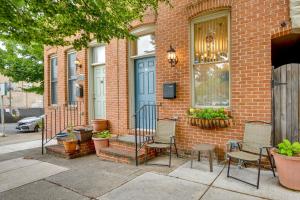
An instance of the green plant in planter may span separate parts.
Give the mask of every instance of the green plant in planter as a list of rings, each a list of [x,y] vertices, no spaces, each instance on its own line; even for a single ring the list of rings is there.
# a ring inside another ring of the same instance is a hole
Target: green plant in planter
[[[93,134],[93,137],[96,138],[104,138],[105,139],[106,138],[110,138],[111,136],[111,132],[108,130],[104,130],[104,131],[96,133]]]
[[[289,140],[285,139],[284,139],[282,143],[278,144],[278,149],[279,147],[278,153],[284,155],[290,156],[294,156],[300,153],[300,143],[298,142],[291,143]]]
[[[224,108],[215,109],[211,108],[200,109],[190,108],[188,111],[188,115],[195,118],[211,120],[212,119],[229,119],[230,117],[225,112]]]
[[[77,139],[76,135],[75,135],[73,126],[69,126],[67,129],[67,140],[70,141],[76,141]]]

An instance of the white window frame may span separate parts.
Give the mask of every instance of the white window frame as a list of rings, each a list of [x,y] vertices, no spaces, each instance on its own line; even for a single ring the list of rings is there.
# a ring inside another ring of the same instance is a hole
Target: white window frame
[[[190,60],[191,80],[191,92],[192,96],[191,103],[192,107],[199,108],[224,108],[229,109],[231,106],[231,55],[231,33],[230,24],[231,18],[230,11],[228,10],[223,10],[225,11],[220,11],[212,14],[201,16],[196,18],[191,21],[190,32],[191,33],[190,50],[191,54],[190,55]],[[194,59],[195,61],[194,54],[194,25],[198,23],[207,21],[222,17],[225,17],[223,16],[227,16],[228,24],[228,52],[229,72],[229,105],[227,106],[195,106],[195,90],[194,65]]]
[[[53,99],[51,98],[53,98],[52,91],[53,89],[52,84],[54,81],[52,79],[52,59],[56,59],[56,64],[57,62],[56,67],[57,69],[56,69],[58,73],[58,58],[57,55],[53,55],[51,56],[50,57],[50,103],[53,107],[54,106],[58,104],[58,79],[57,77],[56,84],[56,94],[55,92],[56,97],[56,101],[57,102],[53,103]]]
[[[76,103],[72,104],[70,98],[69,83],[70,79],[69,74],[69,55],[71,54],[75,54],[75,59],[77,55],[77,52],[74,50],[69,50],[67,53],[67,60],[66,58],[67,62],[67,99],[68,105],[77,105],[75,104]],[[76,94],[76,90],[75,92],[75,103],[77,99]],[[75,67],[75,74],[76,72],[76,65]],[[75,80],[75,87],[76,85],[76,78]]]
[[[94,106],[94,67],[97,66],[105,66],[106,68],[106,63],[107,59],[105,56],[105,62],[103,63],[94,63],[92,62],[93,56],[93,52],[92,52],[94,47],[104,46],[105,50],[105,55],[106,57],[107,44],[105,43],[99,43],[95,40],[94,39],[91,43],[90,41],[88,52],[88,89],[88,119],[90,123],[91,121],[91,120],[95,119]],[[106,111],[105,116],[107,113]]]

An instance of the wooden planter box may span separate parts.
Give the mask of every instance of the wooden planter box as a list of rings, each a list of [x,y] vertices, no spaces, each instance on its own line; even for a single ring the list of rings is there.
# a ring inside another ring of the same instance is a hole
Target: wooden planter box
[[[74,132],[77,138],[80,142],[84,142],[88,141],[92,139],[93,129],[89,128],[74,128]]]
[[[187,119],[188,124],[193,126],[197,126],[203,129],[209,129],[220,128],[224,128],[228,127],[232,125],[232,119],[225,119],[227,120],[221,119],[213,119],[209,120],[205,119],[201,119],[188,116]]]

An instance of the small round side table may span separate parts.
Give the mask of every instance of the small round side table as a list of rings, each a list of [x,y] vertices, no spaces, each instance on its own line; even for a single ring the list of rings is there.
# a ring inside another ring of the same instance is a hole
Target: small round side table
[[[215,151],[215,145],[209,144],[198,144],[192,147],[191,160],[191,169],[193,166],[193,160],[195,156],[196,153],[198,153],[198,161],[200,161],[200,154],[203,153],[208,153],[209,163],[210,168],[210,172],[213,172],[213,155]]]

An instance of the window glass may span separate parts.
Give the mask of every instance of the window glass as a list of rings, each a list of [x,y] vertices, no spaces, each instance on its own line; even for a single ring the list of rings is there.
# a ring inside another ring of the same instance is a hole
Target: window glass
[[[51,93],[51,104],[57,104],[57,57],[54,57],[50,59],[51,75],[51,89],[50,87]]]
[[[77,77],[76,74],[76,67],[75,62],[76,58],[76,54],[75,52],[73,53],[69,53],[68,56],[68,90],[69,104],[75,104],[76,98],[76,88],[75,86]]]
[[[149,34],[147,35],[141,36],[136,39],[138,40],[133,41],[131,46],[132,56],[138,56],[146,54],[155,52],[155,35],[153,34]]]
[[[196,23],[194,25],[194,58],[193,62],[194,82],[194,100],[195,106],[229,106],[230,91],[229,84],[230,86],[229,75],[230,68],[229,57],[228,32],[228,16],[224,16],[213,19]]]
[[[95,64],[104,64],[105,62],[105,46],[100,46],[96,47],[93,47],[92,52],[92,63]]]

